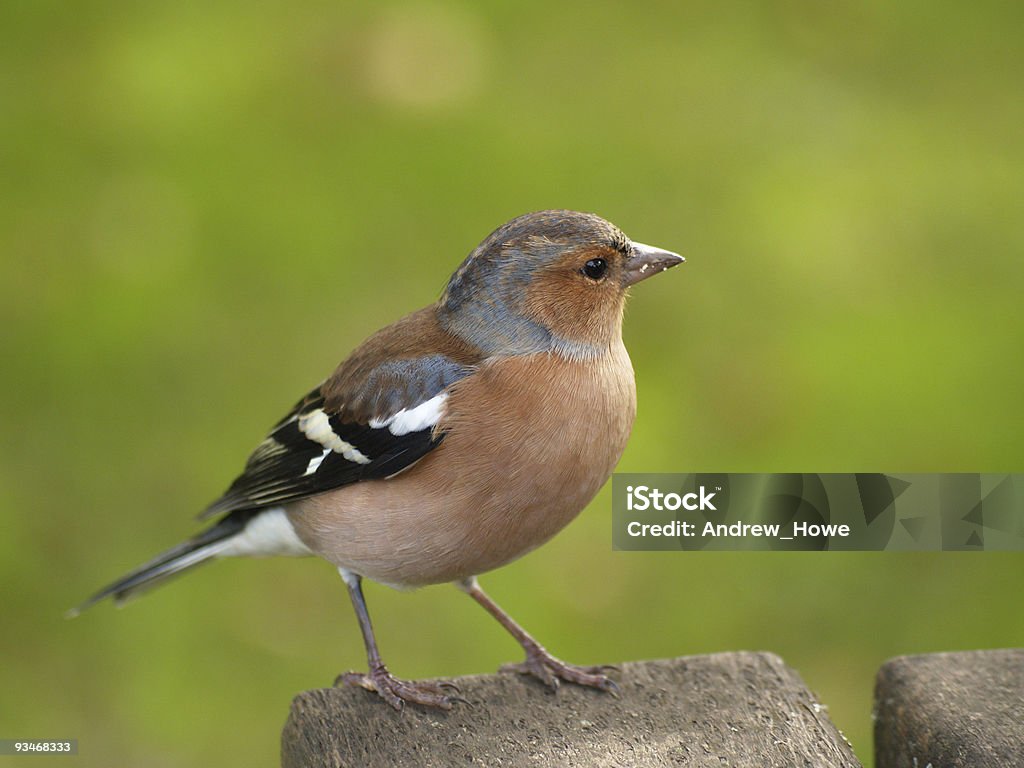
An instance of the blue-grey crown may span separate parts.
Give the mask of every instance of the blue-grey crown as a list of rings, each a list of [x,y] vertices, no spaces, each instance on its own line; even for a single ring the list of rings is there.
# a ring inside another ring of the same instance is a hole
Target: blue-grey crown
[[[549,210],[522,215],[497,228],[474,249],[451,277],[440,302],[443,324],[488,354],[525,354],[547,350],[558,342],[547,329],[523,315],[526,288],[540,269],[556,260],[568,246],[628,242],[617,228],[596,215],[564,210]]]

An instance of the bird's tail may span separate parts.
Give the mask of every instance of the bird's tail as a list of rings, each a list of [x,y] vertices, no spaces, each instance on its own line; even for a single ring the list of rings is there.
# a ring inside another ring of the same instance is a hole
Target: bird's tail
[[[196,536],[160,554],[96,593],[81,604],[67,612],[68,617],[76,616],[86,609],[108,597],[112,597],[116,604],[122,604],[131,598],[176,576],[204,563],[220,554],[226,554],[235,545],[234,538],[244,531],[247,525],[260,512],[254,511],[232,513]]]

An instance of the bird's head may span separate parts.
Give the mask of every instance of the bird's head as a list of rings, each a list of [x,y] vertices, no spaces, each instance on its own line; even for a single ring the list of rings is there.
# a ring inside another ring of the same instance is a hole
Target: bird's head
[[[684,261],[678,254],[633,242],[615,226],[596,215],[564,210],[548,210],[519,216],[493,231],[466,259],[451,278],[439,303],[440,322],[451,332],[480,348],[487,355],[503,356],[553,350],[574,358],[600,354],[621,336],[622,311],[629,286]]]

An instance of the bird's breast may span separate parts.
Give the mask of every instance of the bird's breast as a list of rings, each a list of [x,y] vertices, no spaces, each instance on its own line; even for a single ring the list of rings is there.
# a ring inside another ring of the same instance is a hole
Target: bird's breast
[[[460,579],[496,568],[539,546],[568,524],[598,492],[620,459],[631,430],[636,408],[635,384],[628,354],[620,342],[597,359],[573,361],[548,352],[486,362],[478,372],[454,385],[439,427],[445,434],[442,444],[409,470],[391,479],[360,483],[301,502],[290,515],[301,537],[312,549],[333,562],[387,584],[410,586]]]

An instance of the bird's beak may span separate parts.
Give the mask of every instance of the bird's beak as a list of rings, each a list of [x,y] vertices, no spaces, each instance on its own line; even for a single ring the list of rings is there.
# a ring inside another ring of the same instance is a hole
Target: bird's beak
[[[626,286],[632,285],[649,277],[664,271],[685,261],[683,257],[675,253],[640,243],[633,242],[633,255],[626,259],[624,281]]]

